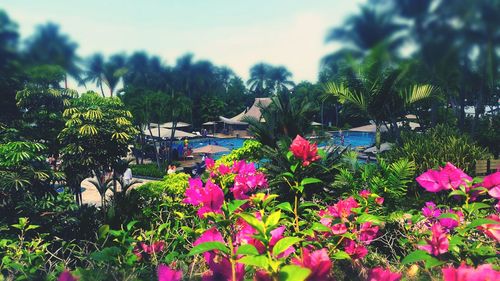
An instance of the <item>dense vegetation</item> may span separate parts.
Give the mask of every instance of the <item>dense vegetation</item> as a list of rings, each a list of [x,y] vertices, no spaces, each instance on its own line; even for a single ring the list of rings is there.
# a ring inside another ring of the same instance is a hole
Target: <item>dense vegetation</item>
[[[500,21],[497,16],[500,4],[497,0],[461,1],[422,0],[418,1],[370,1],[327,36],[328,41],[343,41],[343,48],[324,58],[317,83],[302,82],[295,85],[287,68],[258,63],[250,69],[250,79],[245,82],[229,69],[185,55],[171,66],[144,52],[79,58],[77,45],[54,24],[43,25],[21,46],[16,23],[0,10],[0,214],[0,280],[205,280],[499,280],[500,170],[490,166],[486,175],[475,175],[476,161],[498,158],[500,135],[498,127]],[[153,152],[152,162],[132,165],[132,174],[160,178],[139,185],[122,177],[128,166],[130,145],[144,154],[158,143],[146,143],[143,130],[150,131],[152,123],[187,121],[197,130],[204,121],[212,121],[220,115],[237,115],[257,97],[271,97],[272,103],[262,110],[264,120],[247,120],[254,138],[217,161],[206,159],[206,169],[198,178],[181,172],[165,176],[164,164],[172,163]],[[375,162],[363,163],[354,149],[330,145],[328,133],[311,126],[311,121],[332,122],[331,129],[373,122],[377,129],[377,148],[384,139],[395,143],[391,151],[371,155]],[[85,180],[102,196],[99,206],[84,204],[81,183]],[[97,88],[82,94],[68,88],[68,80]],[[415,47],[411,54],[403,54],[405,43]],[[412,130],[409,122],[419,122],[420,128]],[[474,114],[466,115],[466,107],[474,108]]]

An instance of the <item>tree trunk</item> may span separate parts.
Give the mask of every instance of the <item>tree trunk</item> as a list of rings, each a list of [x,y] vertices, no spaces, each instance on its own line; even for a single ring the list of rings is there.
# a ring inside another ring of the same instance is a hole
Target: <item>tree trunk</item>
[[[102,85],[102,81],[101,83],[99,83],[101,92],[103,99],[105,96],[104,91]]]
[[[169,143],[168,160],[168,165],[170,165],[172,161],[172,157],[173,141],[175,134],[176,127],[177,125],[177,121],[172,121],[171,135],[170,138]]]

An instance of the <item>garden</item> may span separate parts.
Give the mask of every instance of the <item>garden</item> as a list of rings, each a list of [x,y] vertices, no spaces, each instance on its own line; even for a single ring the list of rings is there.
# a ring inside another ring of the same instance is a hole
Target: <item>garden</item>
[[[342,48],[322,58],[318,81],[294,84],[291,73],[283,66],[258,63],[251,67],[247,82],[230,69],[186,54],[170,65],[144,51],[106,56],[98,53],[84,59],[77,55],[77,45],[54,24],[41,25],[22,45],[17,24],[0,8],[0,255],[0,281],[35,280],[81,281],[134,280],[322,281],[335,280],[373,281],[400,280],[489,281],[500,280],[500,114],[499,22],[500,4],[497,0],[455,1],[369,1],[327,34],[327,41],[342,42]],[[209,157],[206,153],[196,167],[185,164],[190,160],[172,156],[173,146],[201,140],[193,133],[209,123],[215,141],[218,116],[235,116],[249,107],[256,98],[265,98],[270,104],[259,107],[260,117],[241,119],[249,138],[226,154]],[[366,134],[359,127],[369,127],[373,147],[344,145],[346,131]],[[174,138],[180,120],[191,122],[193,138]],[[170,136],[159,138],[162,123],[171,123]],[[406,43],[416,47],[409,56],[400,54]],[[78,82],[77,91],[67,86],[70,82]],[[88,200],[93,191],[98,201]]]

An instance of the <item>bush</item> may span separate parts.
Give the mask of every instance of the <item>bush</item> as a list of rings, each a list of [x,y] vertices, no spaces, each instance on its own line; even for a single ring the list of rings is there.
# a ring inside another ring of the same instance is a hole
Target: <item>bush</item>
[[[454,163],[458,167],[462,169],[469,174],[473,174],[474,170],[475,160],[488,159],[492,157],[486,148],[481,147],[466,135],[459,133],[456,129],[439,125],[423,133],[409,132],[405,132],[401,134],[402,145],[397,147],[385,153],[383,157],[390,163],[397,161],[404,158],[414,162],[416,166],[416,173],[422,173],[429,169],[436,168],[448,162]]]
[[[166,175],[165,174],[165,170],[163,166],[159,170],[156,164],[152,163],[149,164],[147,164],[131,165],[130,167],[134,176],[143,176],[157,178],[161,178]]]
[[[229,154],[223,156],[217,161],[225,164],[230,164],[234,161],[245,159],[249,161],[259,161],[262,157],[261,149],[263,144],[255,140],[246,140],[241,148],[236,149],[232,150]]]

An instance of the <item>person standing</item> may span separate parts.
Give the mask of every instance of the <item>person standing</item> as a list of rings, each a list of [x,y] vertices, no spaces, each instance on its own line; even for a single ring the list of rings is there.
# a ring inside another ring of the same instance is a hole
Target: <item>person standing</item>
[[[131,171],[130,167],[126,167],[128,168],[126,169],[123,175],[124,183],[127,185],[129,185],[131,181],[133,176],[132,173],[132,169]]]

